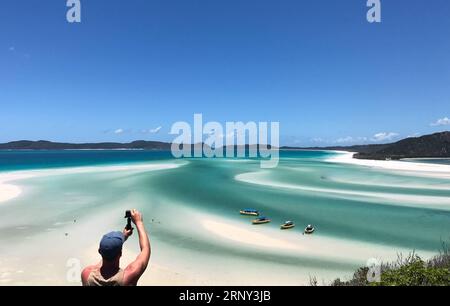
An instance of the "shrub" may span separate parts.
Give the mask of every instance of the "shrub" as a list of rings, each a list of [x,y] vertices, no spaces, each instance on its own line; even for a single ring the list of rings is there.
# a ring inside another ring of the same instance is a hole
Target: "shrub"
[[[377,285],[386,286],[450,286],[450,278],[449,269],[445,268],[441,268],[431,267],[418,256],[416,256],[413,261],[396,269],[386,271],[381,274],[381,282]]]
[[[351,279],[347,281],[343,281],[339,278],[334,280],[330,285],[333,286],[450,286],[450,256],[449,247],[443,242],[442,251],[436,256],[426,261],[422,260],[414,251],[405,257],[399,254],[396,262],[390,263],[383,263],[381,266],[381,282],[377,283],[369,283],[367,280],[368,267],[361,267],[356,271]]]

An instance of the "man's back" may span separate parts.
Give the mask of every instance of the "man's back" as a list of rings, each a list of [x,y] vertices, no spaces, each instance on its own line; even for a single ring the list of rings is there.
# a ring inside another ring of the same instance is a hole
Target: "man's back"
[[[124,281],[124,270],[123,270],[119,268],[117,272],[117,273],[110,275],[103,275],[101,271],[101,268],[97,267],[95,267],[89,271],[89,275],[87,276],[86,285],[87,286],[124,286],[126,285]]]
[[[141,251],[137,258],[124,269],[120,269],[120,258],[122,254],[122,244],[132,234],[132,230],[125,229],[123,233],[117,232],[113,232],[105,235],[100,243],[99,253],[102,255],[102,262],[96,265],[86,267],[82,272],[81,277],[83,286],[133,286],[137,285],[139,279],[147,268],[150,257],[151,251],[150,243],[144,227],[142,216],[136,209],[131,211],[131,218],[138,231],[139,241]]]

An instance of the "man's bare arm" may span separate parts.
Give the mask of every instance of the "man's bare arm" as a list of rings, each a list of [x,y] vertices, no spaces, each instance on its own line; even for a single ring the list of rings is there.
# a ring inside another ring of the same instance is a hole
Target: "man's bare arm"
[[[137,229],[139,238],[139,242],[141,251],[135,260],[135,261],[128,265],[124,272],[124,278],[125,284],[130,285],[136,285],[139,279],[147,268],[151,253],[151,248],[149,239],[145,229],[141,214],[136,210],[132,210],[131,214],[133,222]]]

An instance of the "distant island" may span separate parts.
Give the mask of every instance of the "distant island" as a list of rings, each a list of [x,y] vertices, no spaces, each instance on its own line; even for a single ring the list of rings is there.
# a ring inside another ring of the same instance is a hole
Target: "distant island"
[[[450,158],[450,131],[446,131],[418,137],[410,137],[394,143],[365,145],[347,146],[323,147],[309,148],[307,149],[326,150],[337,150],[355,152],[354,158],[362,159],[383,160],[389,159],[396,160],[407,158]]]
[[[316,147],[292,147],[286,146],[279,148],[282,150],[335,150],[356,152],[354,157],[360,159],[368,159],[381,160],[392,159],[396,160],[406,158],[450,158],[450,132],[446,131],[418,137],[412,137],[404,139],[394,143],[346,146]],[[137,150],[150,150],[169,151],[172,143],[140,140],[127,143],[106,142],[98,143],[65,143],[46,141],[42,140],[36,141],[21,140],[0,144],[0,150],[116,150],[120,149]],[[248,148],[248,144],[244,147]]]
[[[20,140],[22,141],[16,141],[0,144],[0,150],[109,150],[126,149],[133,150],[131,149],[150,150],[170,150],[171,143],[148,141],[141,140],[128,143],[105,142],[99,143],[65,143],[46,141],[42,140],[38,141]]]

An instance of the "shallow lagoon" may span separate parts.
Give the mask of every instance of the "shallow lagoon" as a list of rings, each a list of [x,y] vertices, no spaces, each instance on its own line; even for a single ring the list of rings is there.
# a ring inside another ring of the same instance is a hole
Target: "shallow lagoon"
[[[83,266],[97,259],[96,245],[103,232],[124,227],[123,212],[132,206],[143,211],[147,228],[151,235],[153,250],[151,267],[145,274],[141,284],[306,284],[311,275],[323,280],[350,276],[355,268],[364,264],[371,257],[387,260],[395,258],[398,252],[416,251],[425,256],[438,252],[442,241],[450,240],[450,179],[421,177],[399,172],[328,162],[335,152],[282,152],[279,166],[275,169],[261,169],[258,160],[234,159],[195,159],[173,160],[168,152],[124,151],[53,152],[4,152],[0,154],[0,164],[3,171],[19,170],[34,174],[31,178],[10,182],[22,188],[21,196],[0,204],[0,281],[5,284],[68,284],[66,263],[69,258],[78,258]],[[255,208],[273,220],[270,224],[259,226],[250,225],[251,217],[239,216],[239,210],[246,207]],[[126,246],[124,262],[138,251],[135,236]],[[293,220],[298,226],[290,231],[279,231],[279,225],[286,220]],[[314,224],[318,230],[311,236],[301,235],[306,224]]]

